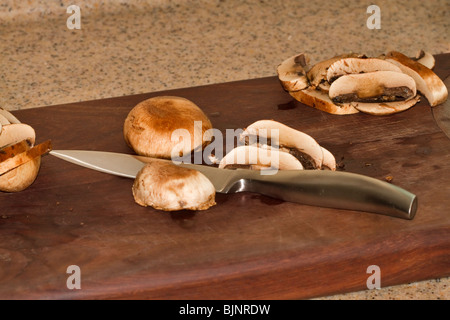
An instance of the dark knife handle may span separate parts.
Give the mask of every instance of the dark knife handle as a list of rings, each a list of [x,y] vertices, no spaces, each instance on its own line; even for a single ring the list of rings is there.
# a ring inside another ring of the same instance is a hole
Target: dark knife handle
[[[390,183],[362,175],[344,172],[339,172],[315,170],[301,171],[296,174],[292,171],[280,171],[272,175],[261,175],[259,171],[241,170],[240,174],[228,192],[238,192],[245,191],[254,192],[291,202],[317,206],[376,213],[409,220],[413,219],[417,210],[417,196]]]

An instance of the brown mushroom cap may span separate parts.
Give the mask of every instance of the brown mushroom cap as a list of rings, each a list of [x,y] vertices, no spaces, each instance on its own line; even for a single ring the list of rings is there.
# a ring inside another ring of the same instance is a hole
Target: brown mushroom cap
[[[124,137],[126,142],[137,154],[151,157],[164,158],[168,159],[172,157],[174,150],[178,150],[176,156],[181,156],[189,154],[193,150],[197,148],[206,146],[210,141],[204,137],[206,131],[213,128],[209,119],[197,105],[185,98],[170,96],[159,96],[144,101],[140,103],[131,110],[126,119],[124,125]],[[172,139],[172,134],[178,129],[184,129],[189,134],[189,138]]]
[[[167,211],[190,210],[205,210],[216,204],[215,201],[215,188],[208,178],[198,171],[178,166],[170,162],[154,159],[144,166],[137,175],[132,190],[135,201],[142,206],[150,206],[156,209]]]

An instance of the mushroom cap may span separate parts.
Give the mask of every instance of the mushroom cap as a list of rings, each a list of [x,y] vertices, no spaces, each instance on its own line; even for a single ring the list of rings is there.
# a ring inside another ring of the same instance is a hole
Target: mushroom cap
[[[30,186],[36,179],[39,172],[41,161],[41,157],[39,156],[28,162],[0,176],[0,191],[7,192],[19,192],[24,190]]]
[[[306,68],[308,61],[306,54],[302,53],[301,54],[295,55],[287,59],[280,64],[277,68],[277,73],[281,84],[286,91],[296,91],[304,89],[309,86],[305,68]]]
[[[137,154],[150,157],[164,158],[170,159],[175,151],[177,156],[182,156],[188,154],[197,148],[206,146],[210,141],[209,137],[206,137],[205,132],[213,127],[208,118],[198,106],[189,100],[184,98],[172,96],[159,96],[144,101],[140,103],[132,109],[125,120],[123,133],[126,142]],[[181,140],[172,139],[172,134],[178,129],[184,129],[189,136],[185,138],[181,135],[177,137]]]
[[[150,206],[156,209],[167,211],[190,210],[205,210],[216,204],[215,201],[215,188],[208,178],[198,171],[178,166],[170,162],[154,159],[145,165],[138,173],[132,188],[134,198],[137,203],[142,206]]]
[[[396,65],[406,74],[410,76],[415,80],[417,89],[419,91],[426,97],[431,106],[435,106],[444,102],[448,96],[448,91],[442,80],[430,69],[418,62],[413,60],[399,52],[391,51],[386,55],[386,59]]]
[[[307,89],[294,92],[288,92],[292,97],[298,101],[306,105],[314,108],[331,114],[340,115],[346,115],[360,112],[355,108],[348,104],[340,106],[335,104],[329,97],[327,93],[311,88],[307,88]]]
[[[421,98],[417,95],[412,98],[408,100],[404,101],[400,101],[376,103],[352,102],[347,104],[356,108],[360,111],[368,114],[375,115],[388,115],[404,111],[410,108],[416,104]]]
[[[243,132],[241,136],[241,139],[248,136],[256,136],[260,138],[272,139],[273,130],[276,130],[278,141],[277,142],[280,147],[286,147],[291,149],[295,149],[311,157],[314,163],[314,168],[321,168],[323,159],[323,154],[320,146],[314,138],[303,132],[294,129],[277,121],[269,120],[259,120],[248,126]]]
[[[392,101],[396,100],[396,95],[405,95],[402,100],[410,99],[416,95],[416,85],[414,79],[406,74],[400,72],[390,71],[376,71],[374,72],[350,74],[341,76],[332,83],[329,90],[329,96],[333,101],[340,96],[350,95],[354,96],[354,101],[369,100],[375,99],[378,97],[384,96]],[[396,94],[392,94],[396,89],[400,91]]]
[[[272,168],[270,169],[289,170],[303,170],[302,164],[292,155],[286,152],[281,151],[275,148],[262,148],[255,146],[240,146],[231,150],[219,163],[219,168],[223,169],[229,167],[242,166],[250,168],[248,169],[258,170]]]
[[[376,58],[345,58],[337,61],[330,65],[327,71],[327,79],[330,84],[337,78],[344,75],[351,74],[355,74],[372,72],[379,71],[394,71],[400,73],[402,73],[401,69],[397,66],[385,60]]]

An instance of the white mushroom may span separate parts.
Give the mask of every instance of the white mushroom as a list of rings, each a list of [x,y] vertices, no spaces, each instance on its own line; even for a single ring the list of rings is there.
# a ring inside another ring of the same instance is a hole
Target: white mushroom
[[[30,146],[33,146],[35,142],[35,130],[31,126],[24,124],[11,124],[9,125],[4,125],[0,134],[0,148],[10,145],[15,144],[21,141],[26,140],[29,142]]]
[[[344,75],[335,80],[330,86],[329,95],[332,101],[338,104],[349,102],[386,102],[402,100],[402,101],[410,99],[416,95],[416,85],[414,79],[404,73],[392,71],[378,71],[374,72],[362,73]]]
[[[145,156],[170,159],[174,157],[181,157],[190,153],[197,148],[204,147],[210,142],[210,138],[206,133],[212,128],[212,124],[208,118],[199,107],[192,102],[184,98],[171,96],[159,96],[143,101],[131,110],[126,119],[124,125],[124,137],[126,142],[137,154]]]
[[[8,122],[12,124],[16,124],[21,123],[13,114],[6,110],[0,107],[0,116],[2,116],[8,120]]]
[[[386,56],[387,60],[395,64],[406,74],[410,76],[415,80],[417,89],[419,91],[426,97],[431,106],[435,106],[444,102],[448,96],[448,91],[442,80],[430,69],[418,62],[411,59],[399,52],[391,51]]]
[[[306,105],[314,108],[331,114],[340,115],[347,115],[356,113],[360,112],[355,108],[349,104],[343,105],[337,105],[329,98],[328,94],[318,90],[311,88],[307,88],[307,89],[294,92],[288,92],[292,97],[298,101]]]
[[[316,64],[307,72],[307,77],[310,83],[310,87],[314,88],[314,89],[318,87],[320,83],[327,80],[327,71],[330,66],[335,62],[342,59],[346,58],[355,57],[363,57],[364,55],[354,53],[345,54],[336,56],[330,59],[323,61]]]
[[[248,126],[243,132],[240,139],[246,139],[250,141],[263,140],[267,143],[273,144],[272,140],[279,140],[274,142],[279,146],[281,150],[285,150],[295,156],[302,164],[307,169],[320,169],[322,165],[323,157],[322,149],[315,139],[309,135],[300,131],[294,129],[279,122],[271,120],[260,120]]]
[[[372,58],[346,58],[337,61],[331,64],[327,71],[327,75],[326,77],[329,83],[331,83],[335,80],[341,76],[349,74],[355,74],[372,72],[379,71],[394,71],[400,73],[402,73],[401,69],[395,65],[387,61],[382,59]]]
[[[296,91],[304,89],[309,86],[308,81],[306,74],[306,68],[308,63],[308,59],[306,54],[302,53],[291,57],[282,62],[277,68],[277,72],[280,82],[285,90],[290,91]]]
[[[231,150],[219,163],[219,168],[226,169],[244,168],[254,170],[276,169],[283,170],[303,170],[303,167],[299,160],[289,153],[281,151],[275,148],[262,148],[255,146],[240,146]]]
[[[335,171],[336,169],[336,161],[334,155],[328,150],[322,147],[321,146],[324,157],[322,165],[322,169],[326,170],[330,170]]]
[[[433,69],[435,65],[435,59],[433,55],[431,53],[423,51],[424,50],[419,50],[416,55],[416,56],[414,60],[420,63],[430,69]]]
[[[375,115],[388,115],[404,111],[410,108],[416,104],[421,98],[417,95],[416,96],[406,101],[399,101],[380,103],[373,103],[355,102],[351,102],[347,104],[356,108],[360,111],[368,114]]]
[[[132,190],[135,201],[142,206],[150,206],[156,209],[167,211],[190,210],[205,210],[216,204],[215,201],[215,189],[212,183],[203,174],[198,171],[178,166],[170,162],[155,159],[146,164],[139,172],[134,182]]]

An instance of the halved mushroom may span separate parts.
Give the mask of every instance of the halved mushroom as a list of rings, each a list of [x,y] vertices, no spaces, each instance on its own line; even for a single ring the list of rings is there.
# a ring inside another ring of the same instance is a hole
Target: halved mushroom
[[[379,102],[404,101],[416,96],[416,85],[414,79],[404,73],[392,71],[378,71],[365,73],[350,74],[339,77],[330,85],[329,96],[334,103],[339,104],[351,102]]]
[[[396,65],[406,74],[410,76],[415,80],[417,89],[419,91],[426,97],[431,106],[435,106],[444,102],[448,96],[448,91],[442,80],[430,69],[418,62],[413,60],[399,52],[391,51],[386,55],[386,59]]]
[[[311,88],[307,88],[307,89],[294,92],[288,92],[292,97],[298,101],[306,105],[314,108],[331,114],[340,115],[347,115],[356,113],[360,112],[355,108],[349,104],[341,105],[337,105],[330,99],[328,94],[318,90]]]
[[[240,146],[233,149],[220,161],[219,168],[226,169],[232,169],[241,168],[255,170],[277,169],[278,170],[303,170],[303,166],[297,158],[290,154],[271,147],[263,148],[252,145],[249,146]]]
[[[337,61],[330,65],[330,67],[328,68],[326,77],[329,83],[333,83],[336,79],[344,75],[351,74],[355,74],[372,72],[379,71],[394,71],[400,73],[402,73],[401,69],[395,65],[387,61],[382,59],[372,58],[346,58]]]
[[[13,114],[6,110],[0,107],[0,115],[7,119],[9,123],[13,124],[17,124],[21,123]]]
[[[290,91],[296,91],[304,89],[309,86],[308,81],[306,74],[306,68],[308,63],[308,59],[306,54],[302,53],[291,57],[282,62],[277,68],[277,73],[282,86],[285,90]]]
[[[314,89],[318,87],[322,82],[327,82],[327,72],[329,67],[335,62],[342,59],[347,58],[354,57],[358,57],[362,58],[364,55],[354,53],[345,54],[336,56],[332,58],[318,63],[313,66],[307,73],[307,77],[310,83],[310,87],[314,88]]]
[[[133,195],[136,202],[140,205],[145,207],[150,206],[156,209],[167,211],[190,210],[205,210],[216,204],[215,199],[215,188],[208,178],[198,171],[178,166],[170,162],[154,159],[149,162],[139,171],[132,188]]]
[[[35,130],[31,126],[24,124],[14,124],[4,125],[0,134],[0,148],[18,143],[21,141],[26,140],[29,142],[30,146],[33,146],[35,142]]]
[[[433,55],[431,53],[423,51],[424,50],[419,50],[416,55],[416,57],[412,60],[414,60],[420,63],[430,69],[433,69],[435,65],[435,59]]]
[[[314,138],[307,134],[294,129],[279,122],[271,120],[260,120],[248,126],[243,132],[240,139],[246,139],[251,142],[255,142],[263,140],[266,143],[272,145],[272,140],[279,140],[274,142],[281,150],[290,153],[300,161],[305,169],[320,169],[323,161],[323,155],[321,147]]]
[[[373,115],[388,115],[404,111],[410,108],[416,104],[421,98],[417,95],[416,96],[406,101],[400,101],[381,103],[371,103],[357,102],[353,102],[347,103],[362,112]]]

